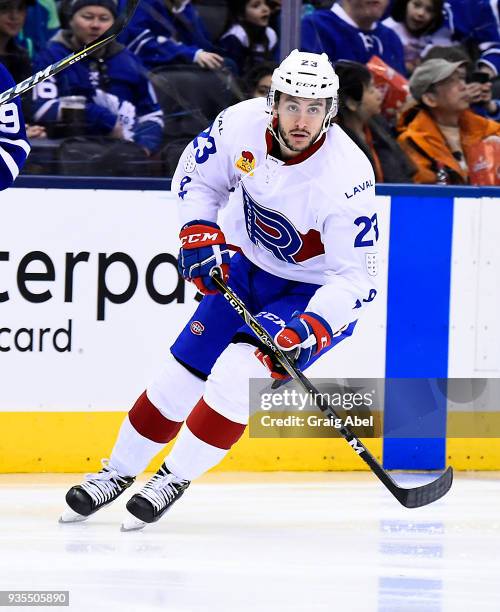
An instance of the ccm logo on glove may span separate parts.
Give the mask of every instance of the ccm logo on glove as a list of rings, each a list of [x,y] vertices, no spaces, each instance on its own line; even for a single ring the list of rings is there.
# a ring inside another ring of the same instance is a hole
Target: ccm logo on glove
[[[178,262],[179,271],[183,278],[193,282],[202,294],[213,294],[217,292],[216,286],[210,276],[210,271],[217,266],[222,270],[224,280],[227,281],[229,270],[230,257],[224,234],[217,224],[209,221],[197,220],[188,223],[182,227],[179,237],[181,245]]]
[[[181,233],[181,239],[180,239],[182,247],[189,248],[189,247],[185,245],[195,244],[200,247],[199,243],[207,243],[220,244],[220,237],[222,234],[222,242],[224,241],[224,237],[222,232],[209,233],[195,233],[182,236],[182,231]]]

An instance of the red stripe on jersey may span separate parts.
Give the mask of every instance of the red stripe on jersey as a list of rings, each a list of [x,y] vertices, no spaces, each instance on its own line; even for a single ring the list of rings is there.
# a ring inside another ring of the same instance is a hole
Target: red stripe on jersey
[[[222,449],[229,450],[233,444],[237,442],[244,432],[246,425],[231,421],[214,410],[201,398],[192,411],[186,421],[186,424],[192,433],[199,439],[212,446]]]
[[[278,230],[269,226],[262,221],[257,217],[255,220],[256,225],[257,225],[266,232],[266,233],[275,238],[280,238],[281,234]]]
[[[297,253],[293,255],[293,258],[296,263],[299,263],[320,255],[324,254],[324,245],[321,240],[321,234],[317,230],[311,229],[304,235],[300,234],[303,244]]]
[[[182,422],[173,421],[163,416],[160,412],[150,401],[147,397],[145,390],[135,403],[128,415],[131,423],[138,433],[150,440],[159,443],[167,443],[175,437],[181,427]]]

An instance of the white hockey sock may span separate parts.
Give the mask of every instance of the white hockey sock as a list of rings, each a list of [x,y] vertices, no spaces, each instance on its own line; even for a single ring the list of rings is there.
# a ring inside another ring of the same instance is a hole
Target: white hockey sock
[[[199,439],[191,432],[187,426],[184,426],[179,435],[172,450],[166,459],[165,463],[168,469],[179,478],[190,480],[197,478],[220,462],[227,453],[229,449],[222,449],[211,445]]]
[[[152,459],[157,454],[165,447],[164,443],[153,442],[136,431],[130,422],[128,415],[127,415],[122,425],[110,458],[110,464],[121,476],[135,476],[144,471]]]

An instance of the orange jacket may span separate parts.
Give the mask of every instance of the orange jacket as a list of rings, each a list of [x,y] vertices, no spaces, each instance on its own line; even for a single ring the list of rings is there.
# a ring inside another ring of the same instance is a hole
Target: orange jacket
[[[416,108],[410,108],[401,118],[398,128],[400,132],[397,141],[418,169],[414,177],[414,183],[437,183],[436,173],[440,167],[444,167],[450,184],[463,184],[468,183],[468,175],[460,166],[457,160],[453,157],[452,152],[432,115],[426,109],[420,109],[415,113]],[[467,161],[470,147],[492,135],[500,135],[500,123],[482,117],[467,109],[460,115],[459,122],[462,147]]]

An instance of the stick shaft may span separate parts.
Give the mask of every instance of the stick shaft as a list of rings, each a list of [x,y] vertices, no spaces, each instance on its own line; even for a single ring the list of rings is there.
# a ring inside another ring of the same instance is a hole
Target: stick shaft
[[[452,478],[452,472],[451,468],[434,481],[425,485],[411,489],[406,489],[399,486],[353,432],[345,425],[338,431],[356,453],[360,456],[370,469],[401,504],[407,507],[418,507],[429,504],[443,496],[451,488]],[[220,270],[216,267],[211,272],[211,276],[218,290],[234,309],[245,321],[255,334],[271,351],[292,378],[298,381],[305,391],[312,395],[314,402],[322,411],[335,417],[339,418],[333,407],[326,403],[321,394],[306,376],[291,362],[286,353],[281,350],[256,319],[248,310],[245,305],[227,285],[223,280]]]
[[[0,104],[4,104],[10,101],[18,95],[22,95],[32,89],[39,83],[53,76],[68,67],[85,58],[115,39],[126,27],[133,15],[138,5],[139,0],[128,0],[124,13],[120,16],[108,30],[92,43],[79,51],[73,53],[38,72],[0,94]]]

